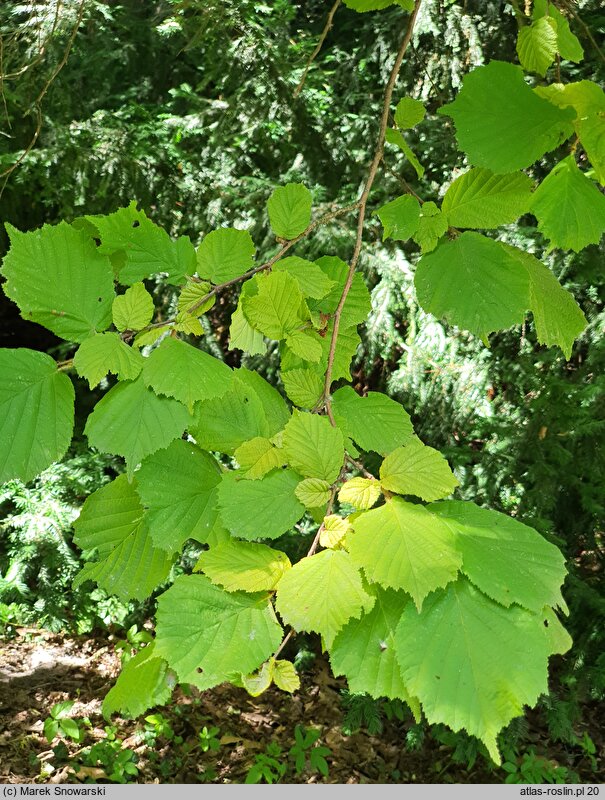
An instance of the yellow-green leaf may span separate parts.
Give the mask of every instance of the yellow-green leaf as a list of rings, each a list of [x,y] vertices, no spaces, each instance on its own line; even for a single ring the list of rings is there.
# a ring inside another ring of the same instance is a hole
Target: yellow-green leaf
[[[277,660],[274,664],[273,680],[276,686],[284,691],[291,693],[297,691],[300,687],[300,680],[293,663],[287,660]]]
[[[339,546],[346,535],[352,529],[349,521],[336,514],[332,514],[325,517],[323,521],[323,528],[320,535],[320,546],[333,549]]]
[[[249,675],[241,675],[242,685],[252,697],[258,697],[270,687],[274,677],[274,665],[275,663],[273,659],[270,659],[262,665],[258,671]]]
[[[377,480],[358,477],[354,477],[344,483],[339,492],[339,501],[350,504],[359,510],[366,510],[372,507],[377,501],[381,493],[381,488],[380,484]]]
[[[194,571],[203,571],[214,584],[222,585],[229,592],[241,590],[248,592],[270,591],[275,588],[285,573],[292,567],[286,554],[263,544],[232,540],[213,547],[202,553]]]

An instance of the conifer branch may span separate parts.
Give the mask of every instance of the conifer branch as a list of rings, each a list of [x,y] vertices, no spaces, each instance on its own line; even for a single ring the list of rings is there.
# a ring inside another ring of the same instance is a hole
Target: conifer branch
[[[297,98],[304,86],[310,68],[316,58],[320,52],[324,42],[332,26],[335,14],[342,0],[336,0],[329,13],[323,30],[316,47],[308,60],[302,76],[294,92],[294,98]]]

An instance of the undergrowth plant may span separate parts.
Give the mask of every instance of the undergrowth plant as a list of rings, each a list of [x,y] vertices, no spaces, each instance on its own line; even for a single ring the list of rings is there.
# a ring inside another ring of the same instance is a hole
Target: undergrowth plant
[[[44,722],[43,728],[46,739],[50,744],[58,736],[63,736],[78,742],[82,742],[84,731],[78,721],[68,716],[69,713],[74,705],[74,701],[69,700],[60,702],[52,706],[50,710],[50,715]]]
[[[399,70],[412,37],[422,0],[396,0],[409,17],[386,87],[374,153],[358,200],[313,219],[313,194],[301,183],[276,187],[266,205],[278,249],[259,265],[253,240],[247,230],[223,228],[206,233],[196,251],[188,236],[174,240],[132,203],[107,216],[91,215],[24,233],[7,224],[11,247],[3,263],[6,293],[28,318],[78,346],[73,359],[59,363],[43,353],[22,349],[0,349],[0,400],[4,446],[0,460],[0,481],[31,479],[65,454],[72,435],[74,390],[67,373],[74,370],[94,388],[110,374],[116,379],[89,416],[84,430],[93,449],[125,458],[126,472],[89,496],[75,525],[75,541],[89,556],[74,585],[92,582],[123,601],[146,599],[165,579],[189,538],[206,546],[191,574],[180,575],[158,599],[154,640],[128,661],[104,702],[104,712],[136,716],[168,699],[177,682],[207,689],[229,680],[257,696],[273,684],[290,693],[300,688],[294,664],[279,656],[295,632],[319,633],[335,674],[346,676],[351,692],[405,701],[414,716],[477,736],[498,763],[497,733],[547,690],[548,657],[568,650],[571,642],[556,613],[567,610],[560,590],[567,571],[560,551],[535,531],[509,516],[449,497],[459,484],[442,455],[419,439],[403,406],[381,393],[358,394],[351,385],[350,364],[361,338],[357,329],[370,313],[370,295],[358,268],[369,211],[380,218],[384,239],[416,243],[421,253],[415,272],[416,299],[424,310],[489,342],[490,333],[523,323],[530,309],[539,343],[559,347],[567,358],[587,321],[574,299],[535,255],[499,240],[494,232],[531,212],[550,247],[577,251],[599,240],[605,227],[605,198],[592,180],[605,181],[603,134],[604,92],[591,81],[544,83],[549,66],[582,59],[582,47],[556,3],[536,1],[530,18],[519,12],[518,65],[495,60],[468,73],[455,100],[437,111],[453,121],[458,144],[470,168],[426,201],[404,181],[404,194],[373,210],[370,195],[383,163],[399,150],[421,176],[421,159],[410,149],[405,132],[423,124],[427,109],[410,95],[393,102]],[[230,348],[262,357],[271,341],[280,350],[281,370],[277,388],[247,368],[232,369],[194,344],[204,333],[204,316],[224,290],[242,284],[230,329]],[[321,226],[355,215],[355,242],[348,262],[331,253],[309,262],[294,250]],[[295,528],[305,517],[319,526],[306,554],[295,563],[268,542]],[[175,317],[159,319],[145,280],[159,276],[179,291]],[[344,0],[359,13],[394,5],[390,0]],[[531,167],[546,155],[551,170],[536,188]]]

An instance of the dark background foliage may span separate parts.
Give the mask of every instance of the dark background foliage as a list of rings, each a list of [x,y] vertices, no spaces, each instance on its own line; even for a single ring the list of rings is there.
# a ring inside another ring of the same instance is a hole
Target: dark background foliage
[[[317,213],[355,199],[371,156],[385,81],[402,26],[400,9],[360,15],[342,7],[298,98],[293,93],[325,22],[325,1],[253,0],[58,1],[24,4],[6,0],[0,8],[2,47],[0,121],[0,219],[24,230],[85,214],[108,213],[133,199],[172,234],[189,234],[196,245],[204,233],[223,224],[249,227],[262,256],[274,252],[264,204],[274,185],[300,179],[312,189]],[[505,233],[509,240],[542,256],[579,301],[590,322],[569,359],[536,344],[531,323],[491,337],[489,349],[463,332],[449,328],[419,310],[412,289],[415,249],[380,240],[380,226],[370,218],[361,266],[372,292],[373,307],[353,369],[357,389],[386,391],[406,405],[422,439],[446,453],[461,482],[460,496],[513,515],[536,528],[562,548],[569,561],[567,592],[574,649],[556,666],[552,697],[568,704],[572,720],[581,701],[602,700],[605,690],[603,568],[603,522],[605,515],[605,375],[603,247],[591,246],[579,254],[548,254],[530,216]],[[66,462],[28,487],[9,483],[0,495],[4,534],[0,547],[0,603],[4,620],[36,620],[48,626],[87,630],[144,617],[145,609],[122,608],[101,594],[67,594],[80,557],[71,544],[70,524],[85,496],[120,468],[114,462],[87,451],[80,432],[94,400],[83,382],[77,382],[78,436]],[[412,48],[401,72],[400,91],[425,101],[428,118],[408,139],[425,167],[423,180],[390,147],[370,202],[374,207],[400,193],[400,180],[410,182],[422,197],[435,199],[463,162],[447,122],[434,111],[454,95],[466,71],[493,58],[515,61],[516,22],[510,4],[493,0],[425,0]],[[40,327],[21,320],[15,307],[0,297],[1,346],[26,346],[69,358],[67,346]],[[210,314],[204,346],[236,363],[238,354],[226,354],[227,332],[237,293],[223,295]],[[347,258],[354,240],[350,220],[342,218],[304,245],[310,258],[327,252]],[[604,61],[579,25],[572,23],[587,54],[582,65],[564,65],[564,80],[604,79]],[[597,41],[604,39],[605,12],[598,0],[572,4]],[[243,362],[275,380],[277,358],[271,354]],[[151,286],[167,312],[173,296],[162,285]],[[7,248],[6,232],[0,227],[0,256]],[[536,174],[545,175],[552,161],[545,161]],[[20,164],[10,171],[25,148],[31,147]]]

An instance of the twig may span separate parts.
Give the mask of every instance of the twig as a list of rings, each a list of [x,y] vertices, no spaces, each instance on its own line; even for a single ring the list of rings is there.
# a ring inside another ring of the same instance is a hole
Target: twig
[[[415,190],[411,187],[407,181],[400,176],[391,168],[388,165],[383,157],[381,160],[384,168],[394,179],[398,181],[404,190],[409,194],[415,197],[421,205],[425,202],[421,196],[417,194]]]
[[[14,72],[5,74],[3,72],[3,66],[0,66],[0,82],[3,80],[10,80],[19,77],[42,61],[45,54],[47,45],[51,40],[56,30],[58,23],[62,4],[62,0],[57,0],[54,19],[50,31],[44,41],[38,45],[38,53],[32,60]],[[16,34],[8,40],[16,38]],[[33,18],[30,16],[29,22]],[[0,43],[2,38],[0,35]]]
[[[280,645],[271,658],[277,659],[289,641],[295,633],[294,629],[290,629],[290,630],[286,635],[282,641]]]
[[[386,88],[380,125],[375,152],[370,166],[367,180],[361,194],[359,202],[359,213],[355,245],[343,291],[333,318],[333,327],[330,344],[323,394],[326,412],[332,425],[336,428],[336,423],[332,412],[330,391],[331,387],[334,361],[342,311],[351,287],[361,249],[367,202],[383,154],[385,138],[393,92],[405,53],[410,42],[422,0],[416,0],[414,9],[411,13],[405,33],[393,66]]]
[[[510,4],[511,5],[519,27],[520,28],[527,24],[527,19],[524,13],[521,9],[519,5],[518,0],[509,0]]]
[[[304,85],[311,66],[315,59],[318,55],[329,32],[332,26],[335,14],[342,0],[336,0],[329,13],[323,30],[316,47],[310,57],[307,63],[302,76],[294,92],[294,98],[297,98],[301,91]]]
[[[360,462],[351,457],[350,455],[346,454],[345,458],[348,463],[353,466],[367,478],[370,479],[376,480],[376,477],[364,467],[364,465]]]
[[[3,76],[4,64],[4,48],[2,36],[0,34],[0,95],[7,124],[9,130],[12,128],[8,107],[4,90],[4,80]]]
[[[324,518],[308,551],[306,557],[309,557],[313,555],[317,549],[321,535],[325,529],[325,518],[331,514],[332,512],[337,492],[338,492],[338,484],[344,471],[344,465],[339,476],[332,487]]]

